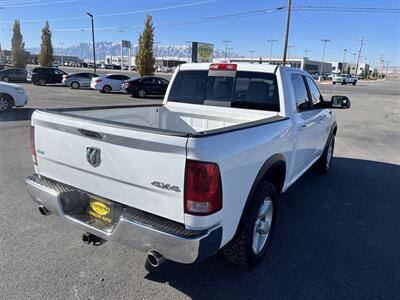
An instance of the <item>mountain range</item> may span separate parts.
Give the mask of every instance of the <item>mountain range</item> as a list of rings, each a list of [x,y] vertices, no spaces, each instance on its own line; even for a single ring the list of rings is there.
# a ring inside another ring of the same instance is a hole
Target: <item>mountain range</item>
[[[77,56],[84,59],[92,59],[92,43],[78,43],[63,49],[59,47],[54,47],[54,54],[57,55],[61,54],[71,56]],[[162,45],[156,44],[154,48],[155,56],[158,57],[180,57],[182,58],[189,57],[189,51],[192,49],[189,49],[188,45]],[[95,42],[96,48],[96,58],[100,59],[100,60],[104,59],[106,55],[111,55],[115,56],[120,55],[121,51],[121,41],[116,42],[108,41]],[[225,57],[225,52],[226,51],[214,48],[214,58],[221,58]],[[27,48],[26,50],[34,54],[40,53],[40,47],[35,47],[33,48]],[[132,56],[134,56],[137,51],[138,46],[133,44],[132,49]],[[239,57],[239,55],[231,52],[229,55],[231,57]],[[127,49],[124,50],[124,55],[127,55]]]

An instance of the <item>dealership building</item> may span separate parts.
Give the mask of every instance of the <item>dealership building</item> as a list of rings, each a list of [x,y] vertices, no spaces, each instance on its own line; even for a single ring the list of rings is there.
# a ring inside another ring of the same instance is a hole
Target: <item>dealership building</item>
[[[321,62],[319,61],[311,60],[307,57],[295,57],[286,59],[286,65],[304,70],[310,73],[332,73],[332,64],[329,62],[324,62],[322,65],[322,72],[321,69]],[[245,57],[238,57],[234,58],[229,58],[230,63],[255,63],[253,64],[266,63],[276,65],[282,65],[283,58],[275,58],[273,57],[270,59],[266,57],[251,57],[253,58]]]

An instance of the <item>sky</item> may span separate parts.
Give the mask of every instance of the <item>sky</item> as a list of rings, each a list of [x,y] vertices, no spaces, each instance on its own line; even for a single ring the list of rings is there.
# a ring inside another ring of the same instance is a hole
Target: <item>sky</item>
[[[269,56],[270,46],[267,41],[274,40],[272,52],[274,56],[282,56],[287,11],[278,8],[287,6],[287,0],[107,0],[0,0],[0,42],[3,49],[10,49],[12,23],[16,18],[21,21],[22,34],[27,48],[39,46],[41,33],[45,20],[49,20],[53,35],[53,45],[58,48],[62,42],[64,48],[80,42],[91,42],[90,18],[85,14],[90,11],[95,17],[96,41],[118,41],[122,39],[131,40],[135,45],[147,14],[152,15],[155,27],[155,40],[162,45],[185,45],[187,41],[197,41],[213,43],[216,48],[224,49],[223,40],[230,40],[229,46],[236,54],[250,56],[250,51],[254,51],[254,56]],[[326,0],[322,1],[310,0],[292,0],[293,9],[290,26],[289,40],[290,50],[290,57],[304,56],[304,50],[310,49],[308,55],[311,59],[322,60],[323,44],[320,39],[328,39],[326,46],[325,61],[342,61],[346,48],[346,61],[352,62],[359,49],[361,38],[366,38],[363,46],[361,62],[378,63],[382,54],[390,66],[400,66],[400,0]],[[361,12],[335,11],[325,9],[317,10],[306,10],[308,6],[319,7],[374,8],[386,9],[395,8],[397,12],[371,12],[365,9]]]

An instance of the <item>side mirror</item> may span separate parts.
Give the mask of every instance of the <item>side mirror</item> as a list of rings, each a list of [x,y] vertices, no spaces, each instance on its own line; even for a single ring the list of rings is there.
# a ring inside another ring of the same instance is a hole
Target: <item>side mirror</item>
[[[351,105],[350,101],[348,97],[344,96],[334,95],[336,96],[332,96],[331,101],[331,108],[345,109],[349,109]]]

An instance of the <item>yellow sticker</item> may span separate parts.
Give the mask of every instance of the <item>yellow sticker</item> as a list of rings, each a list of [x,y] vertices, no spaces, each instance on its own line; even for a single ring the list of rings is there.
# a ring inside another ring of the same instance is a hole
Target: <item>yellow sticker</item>
[[[98,213],[98,214],[103,216],[108,214],[110,212],[110,208],[108,207],[104,204],[100,202],[94,201],[93,200],[90,204],[90,206],[94,212]]]

